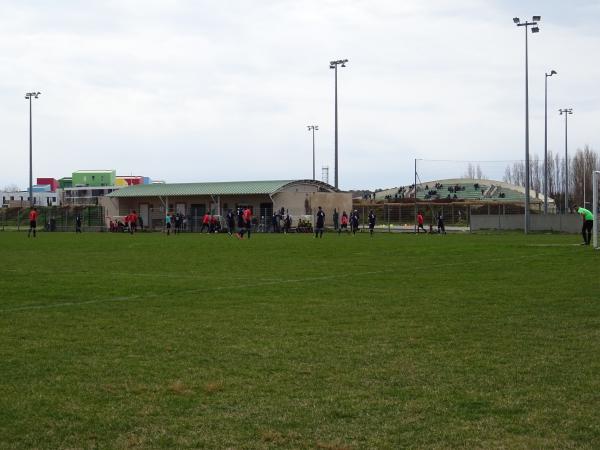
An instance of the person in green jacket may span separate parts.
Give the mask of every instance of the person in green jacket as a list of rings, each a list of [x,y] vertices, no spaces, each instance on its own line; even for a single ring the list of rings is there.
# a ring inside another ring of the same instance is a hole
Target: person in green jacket
[[[582,234],[584,242],[582,245],[590,245],[592,231],[594,218],[592,212],[582,207],[576,206],[577,213],[581,215],[583,219]]]

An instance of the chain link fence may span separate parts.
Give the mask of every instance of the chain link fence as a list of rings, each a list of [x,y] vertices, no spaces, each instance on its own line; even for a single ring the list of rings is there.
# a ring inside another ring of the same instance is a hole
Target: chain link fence
[[[38,213],[37,226],[38,231],[58,232],[67,231],[75,231],[76,225],[76,218],[79,214],[81,218],[82,231],[105,231],[106,227],[103,208],[99,206],[75,207],[36,207]],[[29,228],[29,216],[30,208],[22,208],[0,208],[0,231],[27,231]]]
[[[371,210],[376,214],[376,231],[389,232],[414,231],[417,210],[423,214],[425,227],[437,229],[438,214],[442,213],[446,229],[458,231],[469,231],[471,216],[476,215],[515,215],[524,214],[524,205],[516,203],[482,203],[471,203],[465,204],[457,202],[446,203],[436,202],[415,202],[395,203],[374,203],[355,203],[353,207],[359,213],[360,221],[359,229],[368,229],[368,216]],[[531,214],[542,213],[542,209],[536,205],[532,205]]]

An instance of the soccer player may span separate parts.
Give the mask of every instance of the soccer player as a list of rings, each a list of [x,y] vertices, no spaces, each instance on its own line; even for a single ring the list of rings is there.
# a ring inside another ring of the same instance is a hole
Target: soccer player
[[[35,239],[36,235],[37,219],[38,215],[37,211],[35,207],[34,207],[30,210],[29,217],[30,227],[28,231],[28,239],[33,231],[33,236]]]
[[[368,217],[369,224],[369,228],[370,236],[373,237],[374,229],[376,222],[376,216],[372,209],[370,211]]]
[[[232,210],[230,209],[229,209],[226,216],[226,220],[228,228],[228,233],[231,237],[233,235],[235,224],[235,218]]]
[[[76,233],[81,233],[82,231],[82,221],[81,214],[78,212],[75,217]]]
[[[337,208],[334,208],[333,216],[333,220],[334,230],[336,230],[337,231],[339,227],[339,213],[337,210]]]
[[[165,217],[165,223],[167,235],[168,236],[170,235],[171,225],[171,216],[167,213]]]
[[[583,238],[584,242],[580,245],[590,245],[593,226],[594,217],[592,212],[582,207],[578,207],[576,204],[577,213],[581,215],[583,220],[582,233]]]
[[[418,225],[417,228],[417,234],[418,234],[420,229],[422,229],[424,233],[428,233],[427,232],[424,227],[424,219],[423,215],[421,211],[418,211],[417,218]]]
[[[323,211],[321,206],[319,206],[316,215],[316,217],[315,238],[318,238],[316,237],[322,238],[323,234],[325,215],[324,211]]]
[[[246,208],[243,212],[243,218],[245,230],[247,232],[248,238],[249,240],[251,236],[252,220],[252,212],[250,208],[251,207],[246,207]],[[242,232],[242,236],[243,238],[244,231],[243,229]]]
[[[440,210],[438,214],[437,227],[438,234],[439,233],[446,234],[444,220],[443,212]]]
[[[359,214],[357,210],[355,209],[352,213],[350,217],[350,223],[353,236],[354,235],[355,235],[358,230],[359,226]]]
[[[210,232],[210,215],[206,212],[203,217],[202,225],[200,231],[201,234],[206,226],[207,232]]]
[[[290,232],[292,220],[289,214],[290,213],[286,214],[284,221],[284,233],[286,234]]]
[[[236,235],[239,239],[243,239],[243,233],[245,226],[244,217],[242,208],[238,208],[237,212],[238,226],[238,231]]]
[[[347,211],[343,211],[341,218],[341,225],[338,229],[338,235],[342,233],[340,232],[343,230],[348,231],[348,216],[346,212]]]
[[[132,210],[132,211],[129,217],[129,230],[132,235],[136,232],[137,226],[137,222],[138,218],[137,214],[135,210]]]

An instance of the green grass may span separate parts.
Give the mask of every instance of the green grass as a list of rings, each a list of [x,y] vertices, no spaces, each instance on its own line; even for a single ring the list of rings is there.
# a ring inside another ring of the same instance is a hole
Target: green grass
[[[578,246],[578,236],[501,234],[427,236],[378,234],[374,237],[326,235],[321,241],[306,235],[255,235],[248,242],[216,235],[107,234],[40,233],[36,239],[9,232],[0,234],[0,448],[402,448],[599,448],[600,440],[600,252]]]

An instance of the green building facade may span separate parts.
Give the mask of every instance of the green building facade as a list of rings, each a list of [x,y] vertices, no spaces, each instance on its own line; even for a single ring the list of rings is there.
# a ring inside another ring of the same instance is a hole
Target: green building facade
[[[59,186],[61,189],[70,188],[72,187],[72,178],[70,177],[63,177],[58,180],[59,184]]]
[[[72,173],[72,187],[87,186],[95,187],[106,186],[114,186],[116,183],[116,170],[80,170]]]

